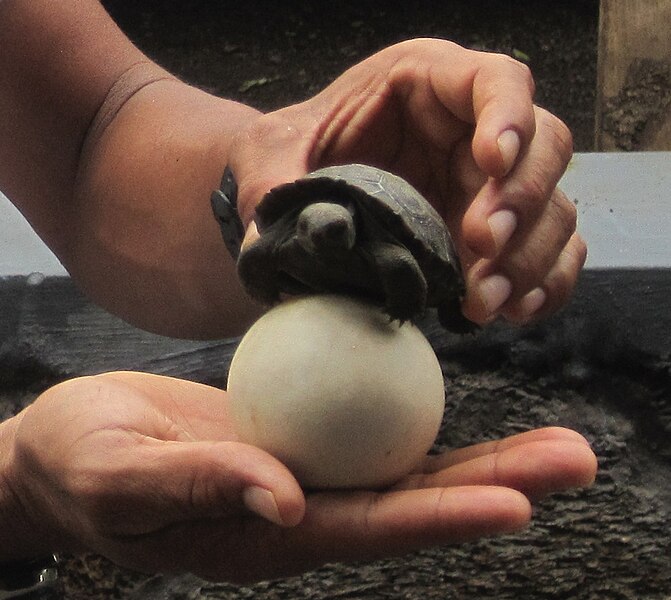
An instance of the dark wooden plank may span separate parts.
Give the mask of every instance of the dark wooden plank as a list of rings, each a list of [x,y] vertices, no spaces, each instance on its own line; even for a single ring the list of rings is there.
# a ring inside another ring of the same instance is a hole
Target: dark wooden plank
[[[597,150],[671,150],[671,2],[667,0],[601,0],[600,8],[595,145]]]
[[[237,343],[235,339],[204,342],[174,339],[148,333],[131,326],[89,302],[67,277],[49,277],[37,282],[26,277],[0,278],[0,309],[3,315],[0,321],[0,390],[12,382],[20,383],[21,373],[34,376],[36,371],[51,379],[91,374],[112,370],[139,370],[221,385],[226,381],[228,364]]]

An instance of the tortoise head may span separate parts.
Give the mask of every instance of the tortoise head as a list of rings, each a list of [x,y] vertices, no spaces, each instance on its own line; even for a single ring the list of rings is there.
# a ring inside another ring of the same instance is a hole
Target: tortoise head
[[[296,233],[298,241],[307,252],[321,254],[333,254],[351,249],[354,245],[356,236],[354,220],[351,209],[338,203],[328,202],[316,202],[305,207],[299,214],[296,226]]]

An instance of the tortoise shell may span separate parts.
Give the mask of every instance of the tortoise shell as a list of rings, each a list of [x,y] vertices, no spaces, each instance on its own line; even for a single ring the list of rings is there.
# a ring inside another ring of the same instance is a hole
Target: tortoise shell
[[[361,164],[350,164],[323,168],[310,173],[292,183],[283,184],[274,188],[266,194],[256,209],[258,231],[262,234],[289,211],[299,212],[307,205],[322,200],[354,203],[359,211],[375,219],[395,238],[405,245],[416,258],[425,274],[429,288],[429,306],[448,293],[462,296],[464,292],[463,275],[454,245],[442,218],[420,192],[402,178],[379,168]]]
[[[392,319],[404,320],[418,316],[428,307],[437,308],[440,321],[448,329],[460,333],[472,332],[476,327],[461,314],[460,301],[464,294],[464,281],[459,261],[450,235],[441,217],[420,192],[402,178],[375,167],[359,164],[350,164],[319,169],[293,182],[275,187],[264,196],[256,208],[255,220],[260,237],[240,252],[243,231],[237,211],[237,187],[232,173],[227,168],[221,187],[212,196],[213,207],[229,251],[238,262],[238,273],[243,284],[252,297],[266,304],[278,303],[282,296],[309,293],[350,293],[381,302]],[[351,214],[356,246],[338,256],[325,254],[300,242],[300,221],[307,207],[340,204]]]

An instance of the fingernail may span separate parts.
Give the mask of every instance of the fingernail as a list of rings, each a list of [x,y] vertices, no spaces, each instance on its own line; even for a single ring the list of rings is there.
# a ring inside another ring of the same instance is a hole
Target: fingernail
[[[497,138],[497,143],[504,166],[505,175],[512,169],[517,158],[521,144],[519,136],[515,130],[506,130]]]
[[[280,515],[278,507],[274,496],[271,491],[257,486],[251,486],[244,490],[242,496],[243,502],[246,508],[252,512],[271,522],[282,526],[284,523]]]
[[[512,292],[512,283],[504,276],[496,274],[487,277],[480,282],[478,286],[478,294],[485,307],[487,314],[493,316],[497,311],[506,301],[510,296]]]
[[[517,226],[517,218],[514,212],[507,209],[503,209],[492,214],[488,219],[488,223],[493,240],[495,244],[497,253],[499,252],[512,236]]]
[[[520,312],[527,317],[531,317],[533,315],[542,307],[546,300],[546,292],[538,286],[526,294],[520,301],[519,308],[520,306]]]

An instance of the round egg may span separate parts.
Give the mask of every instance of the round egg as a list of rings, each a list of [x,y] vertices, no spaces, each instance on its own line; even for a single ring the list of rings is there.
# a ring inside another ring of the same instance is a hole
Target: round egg
[[[434,442],[441,423],[444,409],[444,385],[441,368],[431,346],[418,328],[411,323],[391,322],[380,308],[348,297],[325,295],[316,295],[284,302],[263,315],[243,337],[230,366],[228,388],[233,418],[241,441],[260,447],[283,462],[305,488],[376,488],[392,484],[419,465]]]

